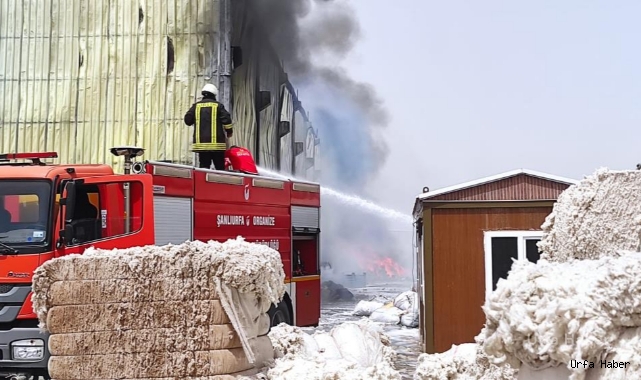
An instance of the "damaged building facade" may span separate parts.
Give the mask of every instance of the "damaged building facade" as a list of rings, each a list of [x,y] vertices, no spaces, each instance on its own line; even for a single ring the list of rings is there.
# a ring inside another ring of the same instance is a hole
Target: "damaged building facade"
[[[194,158],[190,146],[193,128],[184,125],[182,117],[191,104],[200,97],[200,90],[206,82],[218,84],[222,103],[232,112],[235,130],[234,144],[250,149],[259,166],[315,181],[319,180],[319,138],[286,75],[282,60],[275,52],[273,41],[269,41],[252,6],[253,0],[121,0],[101,1],[79,0],[0,1],[0,94],[0,149],[0,153],[57,151],[61,163],[107,163],[121,173],[123,163],[108,152],[112,146],[134,145],[146,148],[145,158],[192,165]]]

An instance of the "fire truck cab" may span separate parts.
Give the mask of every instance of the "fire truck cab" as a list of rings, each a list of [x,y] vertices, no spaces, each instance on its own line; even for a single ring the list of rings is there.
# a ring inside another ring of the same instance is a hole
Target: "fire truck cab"
[[[135,147],[112,148],[111,153],[125,158],[125,175],[115,174],[109,165],[46,165],[40,160],[57,158],[57,153],[29,153],[0,155],[0,377],[28,378],[39,375],[48,379],[47,368],[48,361],[47,338],[37,327],[38,322],[31,305],[31,281],[34,270],[49,259],[82,252],[91,246],[108,249],[148,245],[178,244],[189,240],[222,241],[242,235],[247,241],[268,245],[281,254],[288,290],[281,303],[272,306],[269,312],[273,325],[283,322],[299,326],[317,326],[320,318],[320,274],[319,270],[320,198],[320,184],[224,171],[209,170],[163,162],[133,161],[145,151]]]

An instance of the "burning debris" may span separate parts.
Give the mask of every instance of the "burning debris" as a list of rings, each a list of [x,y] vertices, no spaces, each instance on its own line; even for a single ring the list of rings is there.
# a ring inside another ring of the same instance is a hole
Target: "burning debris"
[[[381,277],[386,276],[389,278],[395,278],[404,277],[408,275],[408,271],[402,267],[399,263],[395,262],[393,258],[389,257],[379,258],[375,259],[369,263],[365,264],[366,271],[372,274],[376,277]]]
[[[403,280],[410,275],[410,271],[391,257],[381,257],[371,254],[361,253],[360,255],[350,253],[349,256],[355,259],[355,263],[346,260],[342,260],[343,265],[338,268],[333,267],[328,261],[321,264],[321,272],[324,279],[328,282],[337,282],[350,288],[363,288],[373,281]],[[342,268],[348,268],[353,270],[347,270],[341,271]]]

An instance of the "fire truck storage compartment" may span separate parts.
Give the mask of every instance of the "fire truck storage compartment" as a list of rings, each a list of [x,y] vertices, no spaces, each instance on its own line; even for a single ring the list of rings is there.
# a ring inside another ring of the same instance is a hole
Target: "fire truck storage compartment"
[[[318,207],[292,206],[291,214],[292,216],[292,226],[296,232],[296,230],[318,230],[320,227],[320,210]]]
[[[320,308],[310,307],[310,305],[319,305],[321,298],[320,278],[317,275],[312,277],[302,277],[293,279],[296,285],[296,302],[295,309],[296,319],[295,324],[298,326],[317,326],[320,318]]]
[[[318,234],[297,234],[295,233],[293,237],[293,270],[292,277],[311,276],[319,275]]]
[[[319,266],[320,262],[319,252],[320,208],[296,205],[291,207],[293,238],[292,246],[293,250],[292,255],[293,262],[291,267],[295,270],[301,267],[297,274],[292,271],[292,280],[295,284],[296,312],[296,326],[312,326],[317,324],[320,317],[320,310],[312,310],[307,306],[320,303],[320,283]],[[300,265],[297,263],[300,257]]]
[[[189,197],[172,197],[168,196],[154,195],[155,245],[180,244],[193,239],[193,221],[192,214],[193,200]]]

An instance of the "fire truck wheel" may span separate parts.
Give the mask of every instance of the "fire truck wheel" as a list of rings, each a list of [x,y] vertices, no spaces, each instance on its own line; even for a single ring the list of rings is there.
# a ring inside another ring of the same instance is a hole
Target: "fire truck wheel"
[[[276,326],[281,323],[284,323],[292,325],[293,323],[290,315],[289,310],[285,302],[280,302],[276,307],[273,303],[268,311],[268,314],[270,318],[271,324],[270,326],[272,327]]]

